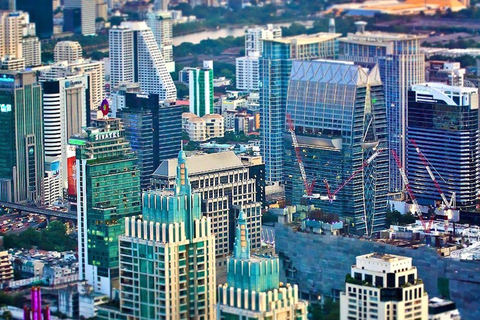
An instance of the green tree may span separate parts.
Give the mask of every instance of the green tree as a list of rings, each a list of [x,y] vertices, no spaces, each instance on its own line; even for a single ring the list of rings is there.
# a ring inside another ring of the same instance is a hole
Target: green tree
[[[2,318],[6,320],[14,319],[13,318],[13,317],[12,313],[8,310],[4,310],[3,315],[2,313]]]

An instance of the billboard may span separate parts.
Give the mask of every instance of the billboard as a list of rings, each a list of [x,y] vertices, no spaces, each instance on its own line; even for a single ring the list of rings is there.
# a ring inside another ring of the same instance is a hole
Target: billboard
[[[77,195],[76,184],[76,158],[77,157],[73,156],[67,159],[67,163],[68,181],[68,186],[67,190],[68,196],[75,196]]]

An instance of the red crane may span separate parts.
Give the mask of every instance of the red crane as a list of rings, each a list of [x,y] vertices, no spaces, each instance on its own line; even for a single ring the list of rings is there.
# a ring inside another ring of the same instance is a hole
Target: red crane
[[[434,213],[428,222],[426,222],[423,218],[422,214],[420,211],[418,203],[410,187],[410,185],[404,169],[401,164],[397,154],[396,153],[392,148],[391,152],[395,160],[403,181],[406,189],[413,203],[414,207],[414,213],[417,215],[421,222],[426,233],[430,233],[430,230],[435,216]]]

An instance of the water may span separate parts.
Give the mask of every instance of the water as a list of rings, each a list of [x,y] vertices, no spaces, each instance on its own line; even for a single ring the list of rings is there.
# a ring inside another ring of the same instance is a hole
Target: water
[[[173,37],[172,40],[174,46],[177,46],[184,42],[190,42],[197,45],[201,41],[207,39],[216,39],[230,36],[237,37],[244,36],[247,26],[243,27],[233,28],[225,28],[214,30],[208,30],[182,36]],[[308,28],[313,26],[314,21],[299,21],[295,23],[298,23],[304,25]],[[286,23],[282,23],[272,24],[275,26],[288,27],[295,22],[288,22]]]

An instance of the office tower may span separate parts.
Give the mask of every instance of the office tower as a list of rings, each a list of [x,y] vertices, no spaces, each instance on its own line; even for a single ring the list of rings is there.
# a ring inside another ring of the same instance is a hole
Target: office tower
[[[32,67],[41,65],[41,44],[37,36],[27,36],[22,39],[22,55],[25,61],[25,67]]]
[[[434,61],[430,61],[425,63],[426,68],[425,71],[425,81],[430,82],[438,82],[453,86],[457,86],[461,87],[464,86],[464,77],[466,70],[462,68],[459,62]]]
[[[67,187],[67,174],[68,170],[67,163],[68,141],[71,136],[82,133],[82,128],[89,125],[90,119],[90,93],[87,74],[55,79],[50,79],[42,83],[43,89],[43,100],[44,140],[45,156],[48,161],[58,157],[60,158],[60,177],[62,189]]]
[[[381,78],[383,83],[387,108],[388,136],[389,141],[388,148],[396,151],[403,167],[406,161],[405,142],[407,119],[407,94],[410,86],[425,81],[425,61],[424,54],[420,52],[420,42],[425,36],[376,32],[365,32],[366,23],[361,21],[356,23],[358,30],[355,34],[350,33],[344,38],[338,39],[343,45],[343,53],[339,56],[339,60],[353,61],[368,67],[378,64]],[[390,192],[399,192],[403,190],[401,177],[393,156],[389,156],[389,165],[390,178],[389,186]]]
[[[424,83],[412,86],[408,96],[407,161],[408,169],[407,173],[411,188],[420,204],[435,206],[437,201],[441,201],[440,195],[413,143],[409,139],[413,139],[426,159],[442,191],[450,199],[452,192],[456,192],[456,203],[459,210],[474,211],[477,205],[478,193],[480,189],[480,148],[478,144],[480,138],[479,127],[478,88],[455,87],[437,83]]]
[[[104,22],[108,21],[108,7],[107,3],[103,0],[96,0],[95,3],[96,15],[96,19],[103,19]]]
[[[109,49],[111,86],[114,87],[122,83],[139,82],[143,93],[159,94],[159,101],[176,101],[176,88],[166,66],[152,32],[148,27],[145,22],[122,22],[121,26],[111,28],[109,32]]]
[[[172,16],[171,12],[159,11],[155,11],[153,12],[148,12],[146,22],[148,26],[151,30],[154,36],[158,46],[161,52],[167,68],[169,72],[175,72],[175,64],[173,60],[172,30]]]
[[[340,320],[375,319],[383,320],[392,319],[428,319],[428,295],[425,291],[423,282],[418,277],[416,267],[412,266],[412,258],[389,254],[373,253],[356,257],[356,264],[351,267],[351,273],[347,275],[345,291],[340,294]]]
[[[216,255],[217,271],[226,264],[226,260],[231,248],[230,236],[231,232],[230,228],[234,226],[233,222],[236,217],[230,217],[235,208],[242,208],[247,214],[249,231],[252,236],[251,240],[252,248],[257,250],[261,245],[260,237],[261,231],[261,203],[257,202],[256,195],[256,181],[249,176],[249,170],[234,153],[229,151],[220,153],[197,155],[187,158],[187,164],[190,173],[189,178],[193,190],[203,194],[202,206],[204,215],[212,219],[212,230],[216,237]],[[162,162],[153,175],[151,187],[159,189],[172,188],[175,183],[175,169],[178,161],[174,158]]]
[[[125,138],[125,132],[120,119],[113,118],[109,119],[98,119],[80,135],[72,136],[68,143],[76,146],[77,215],[78,237],[79,280],[86,280],[93,287],[94,291],[112,296],[112,289],[118,287],[119,269],[119,256],[118,237],[125,233],[124,225],[126,217],[137,215],[141,212],[140,185],[140,174],[136,164],[136,158]]]
[[[195,114],[200,117],[206,114],[212,114],[213,112],[214,99],[213,78],[213,61],[203,61],[203,68],[197,68],[189,70],[189,104],[190,112]]]
[[[63,13],[64,17],[63,32],[72,32],[76,34],[81,34],[82,30],[82,23],[81,8],[79,7],[65,7],[64,5]]]
[[[246,29],[245,38],[245,56],[236,59],[236,85],[237,89],[252,91],[250,90],[259,90],[259,58],[262,54],[263,50],[263,44],[262,39],[270,40],[280,38],[282,34],[280,27],[276,27],[268,24],[266,28],[259,27]]]
[[[169,159],[174,158],[181,148],[182,138],[182,113],[183,109],[181,105],[177,105],[173,103],[162,103],[159,108],[159,124],[158,128],[159,148],[158,152],[159,164],[163,161]],[[155,170],[158,166],[154,166]]]
[[[125,107],[117,113],[124,125],[125,131],[125,135],[137,157],[137,162],[140,173],[140,181],[141,189],[145,190],[149,189],[152,174],[159,164],[159,137],[159,110],[158,95],[152,94],[151,95],[143,94],[127,93],[125,97],[126,99]]]
[[[90,91],[89,100],[89,105],[92,110],[97,110],[105,96],[105,66],[104,62],[90,60],[80,59],[71,63],[63,61],[45,67],[37,68],[39,72],[39,80],[43,82],[43,81],[55,79],[72,76],[79,76],[88,75],[88,87]]]
[[[99,307],[99,319],[115,319],[131,317],[144,320],[155,319],[183,320],[192,319],[216,320],[214,306],[216,299],[215,270],[215,237],[212,231],[211,218],[202,217],[201,195],[193,192],[190,184],[185,154],[182,150],[178,156],[174,189],[150,191],[143,194],[143,212],[141,217],[125,218],[125,234],[119,237],[120,248],[120,308]]]
[[[95,23],[96,15],[95,17],[96,8],[96,4],[95,0],[65,0],[64,9],[66,9],[70,12],[77,12],[77,20],[78,18],[78,9],[80,9],[80,29],[74,30],[67,30],[78,32],[85,36],[96,35]],[[69,20],[72,17],[68,17]]]
[[[5,201],[25,203],[38,203],[41,199],[41,192],[44,167],[43,125],[42,102],[42,90],[33,72],[20,72],[0,71],[0,138],[0,166],[1,200]]]
[[[270,183],[282,181],[283,177],[282,143],[285,124],[285,109],[287,88],[293,60],[306,60],[335,58],[337,51],[336,39],[340,34],[319,33],[317,34],[267,40],[263,40],[263,55],[260,59],[259,69],[260,75],[260,84],[259,99],[261,115],[261,150],[266,166],[266,181]]]
[[[31,21],[36,24],[36,35],[41,39],[48,39],[52,37],[53,33],[53,9],[52,0],[16,0],[16,10],[21,10],[29,13]]]
[[[0,0],[0,10],[5,11],[15,11],[16,9],[16,0]]]
[[[228,258],[227,265],[227,283],[218,286],[217,319],[262,319],[306,320],[308,313],[308,302],[298,299],[298,286],[285,285],[279,281],[280,266],[278,257],[264,256],[255,256],[250,254],[250,241],[245,212],[240,211],[235,232],[235,240],[233,256]]]
[[[54,62],[67,61],[69,64],[83,58],[82,53],[82,48],[79,42],[75,41],[60,41],[55,45],[54,52]]]
[[[350,62],[330,61],[294,61],[288,87],[286,112],[291,116],[307,178],[310,182],[315,178],[319,183],[315,184],[313,194],[327,195],[327,191],[323,182],[325,178],[334,191],[355,172],[361,170],[344,187],[336,196],[336,200],[330,201],[311,199],[314,204],[326,212],[338,215],[340,219],[346,221],[355,233],[369,235],[384,228],[387,204],[386,199],[388,188],[388,156],[387,143],[386,110],[383,89],[378,67],[368,70]],[[284,131],[285,155],[285,170],[284,175],[286,200],[293,204],[300,203],[306,193],[290,132]],[[363,167],[364,162],[374,156],[375,159],[367,166]]]

